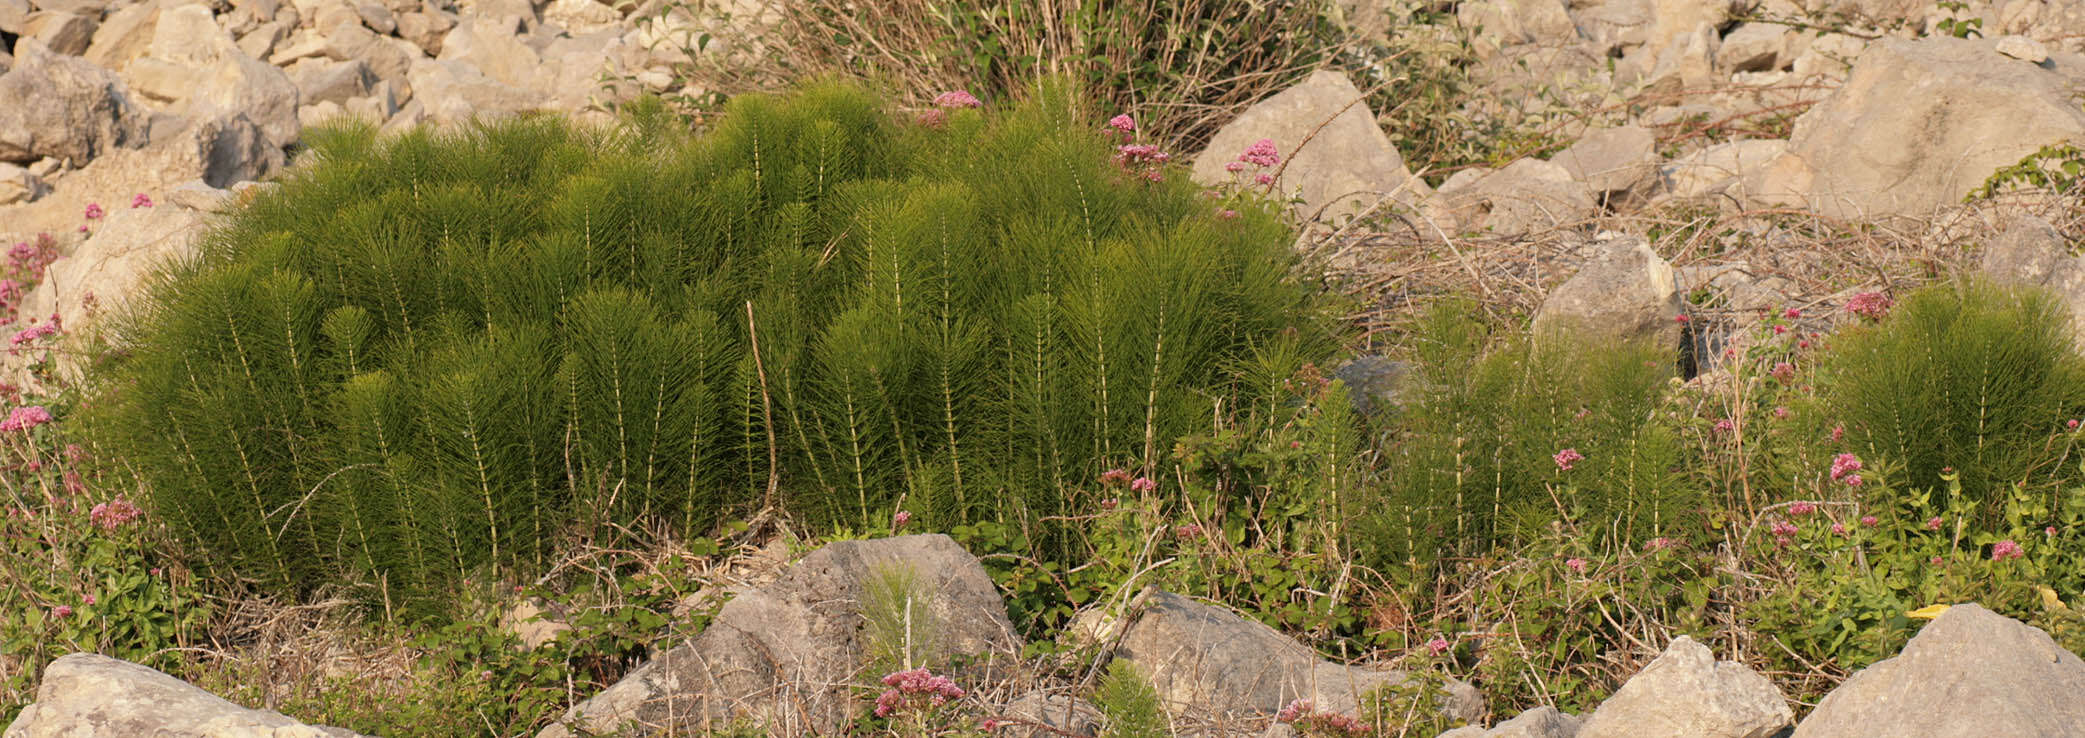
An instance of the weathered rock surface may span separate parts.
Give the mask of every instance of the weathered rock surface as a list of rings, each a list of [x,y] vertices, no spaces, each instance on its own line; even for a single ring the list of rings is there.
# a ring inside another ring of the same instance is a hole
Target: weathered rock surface
[[[1941,206],[1955,203],[1999,168],[2013,164],[2047,144],[2066,140],[2085,140],[2085,111],[2074,95],[2085,83],[2085,69],[2073,64],[2052,69],[2002,55],[1991,41],[1933,37],[1911,41],[1887,39],[1872,44],[1861,54],[1844,86],[1798,119],[1790,140],[1790,153],[1807,172],[1808,185],[1798,202],[1828,216],[1846,218],[1926,215]]]
[[[1660,167],[1664,195],[1674,198],[1690,199],[1728,193],[1742,205],[1747,190],[1741,185],[1750,178],[1755,180],[1787,151],[1787,141],[1777,139],[1745,139],[1711,146],[1671,160]]]
[[[810,554],[771,584],[738,594],[721,609],[706,629],[683,645],[664,652],[606,690],[569,710],[561,723],[541,731],[539,738],[557,738],[636,725],[647,731],[690,732],[745,716],[775,732],[835,731],[862,705],[854,705],[852,685],[874,680],[858,673],[869,661],[860,604],[868,577],[893,568],[910,568],[927,601],[919,617],[933,617],[938,640],[933,650],[942,655],[1014,655],[1020,646],[996,588],[978,560],[945,535],[920,535],[832,544]]]
[[[2046,220],[2030,215],[2019,215],[2007,221],[1985,247],[1981,268],[1986,275],[1999,282],[2048,288],[2068,308],[2074,347],[2085,351],[2085,311],[2085,257],[2074,255],[2062,233]]]
[[[37,102],[33,104],[0,104],[0,161],[29,162],[46,156],[70,159],[77,165],[118,146],[143,144],[146,118],[144,112],[131,102],[126,86],[114,74],[76,57],[55,54],[33,38],[17,42],[15,65],[0,77],[0,100]]]
[[[1765,677],[1736,662],[1717,662],[1707,647],[1684,635],[1674,640],[1662,654],[1620,688],[1586,719],[1575,738],[1770,738],[1793,723],[1793,713],[1783,695]]]
[[[284,147],[297,142],[302,129],[296,114],[300,103],[298,88],[282,70],[247,55],[225,31],[218,27],[207,5],[182,5],[161,10],[147,55],[132,61],[125,69],[126,78],[147,96],[167,102],[169,112],[196,117],[242,114],[259,126],[275,146]]]
[[[242,708],[166,674],[144,666],[94,654],[79,653],[61,657],[46,667],[34,704],[29,705],[5,731],[4,738],[132,738],[149,735],[154,738],[353,738],[358,735],[344,729],[307,725],[273,711]]]
[[[1465,186],[1452,188],[1445,182],[1437,200],[1461,230],[1489,232],[1498,236],[1521,236],[1580,223],[1594,216],[1599,210],[1592,191],[1563,166],[1539,159],[1520,159]]]
[[[1644,127],[1631,125],[1589,132],[1564,150],[1551,157],[1550,162],[1559,165],[1575,180],[1585,185],[1598,201],[1613,202],[1633,194],[1644,194],[1657,175],[1659,158],[1655,150],[1655,135]]]
[[[1997,614],[1975,603],[1953,606],[1922,629],[1898,655],[1865,668],[1834,689],[1796,729],[1793,738],[1852,738],[1858,736],[1915,735],[1927,738],[1963,738],[1997,736],[2044,738],[2085,735],[2085,661],[2055,643],[2045,631]]]
[[[1112,657],[1134,663],[1173,712],[1220,720],[1267,720],[1294,699],[1311,699],[1320,712],[1353,714],[1365,694],[1377,688],[1404,683],[1410,676],[1405,672],[1341,665],[1323,660],[1311,649],[1263,624],[1240,617],[1233,612],[1156,589],[1146,589],[1130,603],[1122,622],[1095,622],[1090,616],[1081,626],[1088,636],[1112,647]],[[1484,713],[1483,699],[1471,685],[1450,679],[1440,705],[1444,713],[1457,719],[1477,719]]]
[[[201,214],[178,207],[115,208],[93,226],[92,234],[69,255],[48,266],[44,280],[21,300],[20,314],[38,319],[55,313],[67,329],[63,341],[82,342],[96,334],[98,316],[122,307],[135,298],[156,265],[191,254],[203,223]],[[61,372],[75,371],[74,352],[59,352],[58,362]],[[12,370],[33,357],[9,354],[0,364]]]
[[[998,715],[1013,722],[993,733],[994,737],[1017,738],[1059,738],[1063,736],[1099,736],[1104,718],[1095,706],[1077,697],[1038,690],[1020,696],[998,711]]]
[[[1675,320],[1684,307],[1672,267],[1639,236],[1617,236],[1594,244],[1598,252],[1580,271],[1555,289],[1538,309],[1532,324],[1537,334],[1567,330],[1588,337],[1620,341],[1642,341],[1660,347],[1679,346],[1680,324]]]
[[[1301,215],[1331,218],[1354,214],[1388,196],[1387,205],[1415,203],[1431,193],[1426,184],[1411,174],[1403,159],[1376,122],[1359,89],[1339,73],[1321,70],[1297,85],[1256,104],[1219,130],[1191,165],[1195,181],[1211,186],[1233,181],[1236,176],[1224,168],[1257,140],[1272,139],[1285,161],[1280,180],[1275,183],[1280,192],[1301,192]]]
[[[1436,738],[1575,738],[1583,722],[1580,718],[1559,711],[1552,707],[1545,706],[1528,710],[1514,718],[1500,723],[1488,730],[1477,726],[1470,726],[1449,731]]]
[[[38,175],[26,168],[6,163],[0,163],[0,205],[33,201],[49,191],[49,187]]]

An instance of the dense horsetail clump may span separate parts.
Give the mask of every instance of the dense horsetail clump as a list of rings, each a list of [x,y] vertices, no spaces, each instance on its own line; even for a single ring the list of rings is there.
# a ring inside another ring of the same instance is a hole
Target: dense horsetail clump
[[[314,162],[206,237],[196,258],[167,270],[125,326],[93,428],[138,471],[160,513],[216,567],[288,593],[345,584],[403,602],[430,602],[466,577],[541,572],[560,539],[611,527],[700,533],[724,516],[768,505],[813,526],[886,524],[896,504],[939,525],[979,519],[1032,520],[1067,510],[1069,491],[1109,465],[1147,463],[1208,418],[1212,403],[1258,363],[1321,358],[1335,343],[1312,287],[1290,279],[1289,233],[1270,207],[1217,203],[1178,175],[1156,182],[1118,168],[1102,126],[1073,112],[1072,95],[1045,93],[1014,110],[966,110],[920,119],[892,114],[864,90],[827,84],[783,96],[739,98],[705,135],[681,134],[656,114],[604,132],[543,118],[383,138],[366,129],[312,135]]]

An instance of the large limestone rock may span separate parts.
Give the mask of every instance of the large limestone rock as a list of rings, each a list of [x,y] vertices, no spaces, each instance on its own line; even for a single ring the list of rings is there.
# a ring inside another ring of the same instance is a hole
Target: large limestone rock
[[[205,223],[197,212],[175,207],[130,208],[113,205],[107,216],[96,224],[94,232],[69,255],[50,264],[42,282],[22,299],[20,314],[40,319],[53,314],[60,316],[67,342],[90,341],[98,329],[97,318],[108,311],[123,308],[143,288],[154,268],[165,261],[190,255]],[[73,362],[79,351],[64,351],[58,356],[61,374],[77,369]],[[9,354],[0,364],[13,371],[34,357]],[[69,343],[71,348],[81,348],[83,344]]]
[[[241,113],[256,124],[277,147],[284,147],[296,142],[302,130],[296,114],[300,103],[298,88],[282,70],[245,54],[228,33],[219,28],[207,5],[182,5],[161,10],[147,55],[131,62],[125,69],[126,79],[147,96],[168,102],[170,112],[197,117]]]
[[[1801,202],[1830,217],[1922,216],[1960,199],[2001,167],[2012,165],[2043,146],[2064,140],[2085,141],[2085,109],[2074,96],[2085,83],[2085,70],[2076,62],[2046,67],[2002,55],[1986,40],[1931,37],[1911,41],[1888,39],[1873,43],[1859,56],[1844,86],[1797,119],[1789,151],[1804,171],[1789,178],[1808,183]]]
[[[1479,0],[1461,4],[1457,10],[1458,20],[1467,28],[1479,29],[1471,41],[1479,54],[1489,54],[1506,47],[1532,43],[1562,45],[1579,40],[1578,30],[1563,0]]]
[[[160,0],[145,0],[132,4],[127,4],[111,13],[103,19],[84,55],[87,60],[99,66],[118,71],[148,51],[155,32],[160,10]]]
[[[779,734],[838,731],[859,706],[851,704],[854,684],[870,683],[880,675],[860,675],[870,657],[862,636],[865,581],[881,572],[909,567],[925,601],[915,618],[933,618],[936,650],[942,655],[1013,656],[1020,646],[997,590],[978,560],[945,535],[921,535],[831,544],[807,556],[770,585],[741,593],[724,605],[707,628],[685,644],[665,652],[593,698],[571,708],[561,723],[543,730],[537,738],[564,738],[578,734],[606,733],[630,724],[672,735],[694,734],[743,716]]]
[[[1737,662],[1717,662],[1707,647],[1684,635],[1674,640],[1666,650],[1598,707],[1576,734],[1576,738],[1770,738],[1793,723],[1793,714],[1782,694],[1766,678]]]
[[[353,738],[358,735],[344,729],[307,725],[275,712],[243,708],[149,667],[94,654],[78,653],[59,658],[46,667],[35,703],[25,708],[4,733],[4,738],[129,738],[148,736],[155,738]]]
[[[474,66],[458,61],[419,60],[412,65],[408,80],[415,97],[408,109],[420,107],[433,122],[455,123],[541,109],[543,104],[539,96],[489,77]]]
[[[76,166],[118,146],[136,146],[144,143],[146,114],[131,102],[126,86],[115,75],[80,58],[55,54],[33,38],[17,42],[15,65],[0,77],[0,100],[11,101],[0,106],[0,161],[29,162],[46,156],[72,160]]]
[[[1646,341],[1656,346],[1679,346],[1680,327],[1676,319],[1684,307],[1673,269],[1639,236],[1617,236],[1596,243],[1597,253],[1580,271],[1555,289],[1538,309],[1533,322],[1537,334],[1569,330],[1589,337],[1620,341]]]
[[[1896,657],[1880,661],[1855,674],[1828,695],[1794,731],[1794,738],[1847,738],[1897,735],[1930,738],[1982,738],[1990,736],[2049,738],[2085,735],[2085,662],[2053,641],[2045,632],[1973,604],[1955,605],[1923,628]]]
[[[83,15],[57,11],[47,11],[33,14],[28,18],[22,35],[42,41],[53,52],[68,55],[80,55],[88,48],[98,24],[98,20]]]
[[[1787,151],[1787,141],[1777,139],[1745,139],[1718,144],[1673,159],[1661,166],[1659,171],[1665,196],[1681,199],[1701,198],[1721,194],[1729,194],[1741,204],[1746,191],[1741,185],[1750,178],[1755,179]]]
[[[1455,187],[1456,179],[1444,184],[1437,200],[1462,231],[1485,232],[1504,237],[1517,237],[1581,223],[1598,214],[1598,206],[1592,190],[1562,165],[1539,159],[1520,159],[1497,171],[1482,176],[1471,183]]]
[[[1311,699],[1320,712],[1354,714],[1363,696],[1378,688],[1404,683],[1411,677],[1404,672],[1341,665],[1323,660],[1309,648],[1263,624],[1240,617],[1233,612],[1161,590],[1147,589],[1132,600],[1122,621],[1098,622],[1091,615],[1079,625],[1087,636],[1112,645],[1113,658],[1129,660],[1147,677],[1171,712],[1215,720],[1264,721],[1295,699]],[[1450,679],[1440,707],[1451,717],[1467,720],[1480,718],[1484,711],[1483,699],[1471,685]]]
[[[1233,181],[1236,176],[1224,168],[1256,141],[1271,138],[1286,163],[1277,187],[1281,193],[1301,192],[1301,215],[1331,218],[1353,215],[1388,196],[1384,206],[1415,203],[1431,193],[1425,183],[1412,175],[1398,151],[1377,124],[1360,91],[1345,76],[1322,69],[1295,86],[1250,107],[1216,133],[1205,150],[1193,159],[1193,179],[1209,186]]]
[[[998,711],[998,719],[1008,724],[992,734],[996,738],[1060,738],[1064,736],[1099,736],[1105,718],[1095,706],[1077,697],[1038,690],[1020,696]]]

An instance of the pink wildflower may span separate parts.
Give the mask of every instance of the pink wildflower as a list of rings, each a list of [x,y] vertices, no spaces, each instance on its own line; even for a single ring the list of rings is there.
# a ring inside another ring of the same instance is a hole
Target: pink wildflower
[[[1770,375],[1776,380],[1785,384],[1791,382],[1795,373],[1795,368],[1791,362],[1778,362],[1771,368]]]
[[[1176,527],[1174,532],[1177,539],[1184,541],[1192,540],[1201,537],[1203,533],[1203,528],[1197,524],[1190,523]]]
[[[1938,555],[1934,555],[1929,559],[1929,563],[1936,566],[1943,564],[1943,558]]]
[[[1658,551],[1674,547],[1677,544],[1670,538],[1661,536],[1653,538],[1645,544],[1646,551]]]
[[[0,421],[0,432],[23,431],[52,421],[52,416],[43,406],[25,406],[15,408],[11,411],[5,421]]]
[[[1850,298],[1846,304],[1846,309],[1861,317],[1873,320],[1879,320],[1886,316],[1893,303],[1884,293],[1870,291],[1859,293]]]
[[[1871,515],[1860,517],[1859,522],[1862,526],[1871,528],[1876,527],[1879,523],[1878,517]]]
[[[1838,522],[1834,522],[1830,528],[1831,533],[1842,536],[1846,535],[1848,531],[1847,527],[1842,523]]]
[[[2024,554],[2019,544],[2011,540],[2002,540],[1993,545],[1992,561],[2001,561],[2022,558]]]
[[[1313,701],[1306,698],[1300,698],[1290,702],[1279,710],[1276,716],[1277,721],[1283,723],[1292,723],[1301,718],[1311,714],[1316,710]]]
[[[1579,452],[1574,448],[1567,448],[1554,453],[1553,458],[1560,471],[1570,471],[1575,463],[1584,459],[1584,455]]]
[[[1802,315],[1800,310],[1791,307],[1783,311],[1782,316],[1783,318],[1792,320],[1795,319],[1799,319]]]
[[[1943,525],[1943,518],[1939,516],[1935,516],[1928,519],[1925,527],[1929,530],[1939,530]]]
[[[1105,471],[1100,475],[1099,480],[1105,487],[1119,487],[1127,485],[1131,478],[1130,474],[1126,469],[1116,468]]]
[[[1154,491],[1157,487],[1155,481],[1147,477],[1138,477],[1130,482],[1129,486],[1132,491],[1143,493],[1148,493]]]
[[[154,202],[147,194],[140,192],[135,195],[131,203],[131,208],[148,208],[154,206]]]
[[[1735,425],[1733,420],[1729,418],[1724,418],[1718,420],[1713,427],[1714,431],[1720,433],[1727,433],[1735,431]]]
[[[1263,173],[1255,175],[1255,182],[1257,185],[1264,186],[1271,185],[1274,181],[1271,174]]]
[[[1844,433],[1844,425],[1834,426],[1829,436],[1834,443],[1839,442],[1843,439]]]
[[[1115,509],[1119,506],[1119,500],[1115,498],[1107,498],[1099,501],[1099,507],[1104,511],[1111,511]]]
[[[122,497],[118,497],[113,500],[95,505],[89,513],[90,522],[105,530],[112,531],[124,526],[141,516],[143,511],[133,503]]]
[[[2052,538],[2056,536],[2058,531],[2054,525],[2045,527],[2045,535]]]
[[[1243,151],[1238,158],[1239,161],[1262,167],[1275,167],[1281,162],[1275,143],[1270,139],[1263,138],[1258,140]]]
[[[2077,430],[2080,426],[2080,420],[2076,419],[2071,419],[2066,421],[2066,428],[2070,430]]]
[[[926,667],[887,674],[881,681],[888,689],[877,698],[874,712],[879,717],[887,717],[910,708],[923,709],[932,709],[965,696],[966,692],[946,677],[934,675]]]
[[[1106,123],[1109,127],[1121,133],[1126,134],[1130,133],[1136,130],[1136,126],[1135,122],[1131,116],[1125,113],[1116,115]]]
[[[1450,650],[1451,646],[1450,642],[1442,636],[1436,636],[1427,643],[1427,647],[1431,655],[1438,656]]]
[[[91,594],[86,594],[83,599],[84,604],[89,605],[95,605],[98,601],[95,595]]]
[[[1683,313],[1674,316],[1674,320],[1678,323],[1682,324],[1686,324],[1690,322],[1690,317]]]
[[[1864,481],[1861,475],[1857,474],[1849,474],[1842,480],[1848,487],[1859,487],[1863,485]]]
[[[1790,513],[1797,516],[1806,516],[1816,511],[1817,507],[1814,503],[1806,502],[1797,502],[1790,505],[1789,510]]]
[[[1236,161],[1226,163],[1224,169],[1229,173],[1236,173],[1241,172],[1248,167],[1245,163]]]
[[[1220,209],[1217,214],[1217,218],[1225,220],[1232,220],[1240,216],[1235,210],[1227,209]]]
[[[1863,465],[1856,455],[1849,453],[1840,453],[1835,457],[1831,467],[1830,476],[1835,481],[1839,481],[1849,473],[1862,469]]]
[[[154,567],[149,570],[149,574],[154,577],[162,576],[162,569],[158,567]]]
[[[1786,521],[1775,521],[1770,527],[1770,533],[1778,537],[1783,537],[1792,536],[1798,533],[1799,529],[1794,525]]]
[[[955,90],[942,93],[933,99],[933,104],[938,107],[947,108],[977,108],[981,106],[981,102],[975,97],[966,91],[960,90]]]
[[[1773,334],[1780,335],[1787,333],[1788,327],[1784,325],[1773,325]]]
[[[900,510],[896,512],[893,518],[893,528],[901,528],[907,525],[912,517],[909,511]]]
[[[69,617],[73,612],[73,608],[66,605],[60,605],[53,608],[52,612],[54,616],[60,618]]]
[[[104,217],[105,212],[101,206],[97,203],[91,203],[86,206],[84,213],[84,217],[89,220],[98,219]]]
[[[1791,413],[1790,409],[1785,406],[1776,406],[1772,412],[1773,416],[1778,419],[1785,419],[1789,417]]]
[[[1566,567],[1577,573],[1583,574],[1586,570],[1588,563],[1585,559],[1577,557],[1573,557],[1568,559],[1564,562]]]

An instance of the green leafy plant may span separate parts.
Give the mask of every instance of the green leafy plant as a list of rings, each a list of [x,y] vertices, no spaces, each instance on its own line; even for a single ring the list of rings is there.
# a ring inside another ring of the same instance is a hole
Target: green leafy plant
[[[1949,17],[1941,19],[1935,23],[1935,29],[1941,33],[1956,38],[1982,37],[1983,18],[1979,17],[1961,18],[1957,16],[1970,8],[1968,4],[1957,0],[1943,0],[1935,4],[1937,8],[1948,13]]]
[[[1682,457],[1675,426],[1660,409],[1677,359],[1669,349],[1624,345],[1596,345],[1565,333],[1544,337],[1540,344],[1515,335],[1496,335],[1464,306],[1452,303],[1434,309],[1415,344],[1420,390],[1389,432],[1377,495],[1356,515],[1356,540],[1365,542],[1364,559],[1387,570],[1426,571],[1438,557],[1474,554],[1538,536],[1558,520],[1589,524],[1586,535],[1648,538],[1679,527],[1706,507],[1700,488],[1673,472]]]
[[[778,508],[815,525],[870,524],[901,495],[925,524],[1031,519],[1066,512],[1071,481],[1092,478],[1106,459],[1155,456],[1159,444],[1197,426],[1207,394],[1232,386],[1236,361],[1256,349],[1305,359],[1325,355],[1337,338],[1312,287],[1290,278],[1289,233],[1265,204],[1225,218],[1177,171],[1114,162],[1103,126],[1076,117],[1069,88],[1051,88],[1009,112],[957,109],[929,121],[895,120],[861,89],[824,83],[784,97],[740,97],[706,137],[687,137],[641,106],[621,131],[588,131],[546,118],[382,139],[366,128],[313,134],[315,162],[206,238],[199,257],[170,271],[124,328],[94,428],[144,474],[156,506],[212,569],[291,593],[337,583],[421,613],[440,613],[443,593],[473,574],[495,580],[539,570],[561,540],[652,527],[699,533],[734,509]]]
[[[1987,199],[2009,191],[2033,189],[2059,193],[2078,193],[2081,181],[2085,181],[2085,148],[2069,143],[2059,143],[2044,146],[2012,165],[1998,169],[1981,185],[1964,197],[1965,202]]]
[[[900,563],[885,565],[873,570],[864,582],[861,609],[865,624],[863,635],[870,661],[867,673],[884,674],[926,666],[947,667],[938,660],[943,654],[938,646],[940,628],[931,606],[933,595],[920,580],[916,570]]]
[[[1133,663],[1118,659],[1110,663],[1094,697],[1094,704],[1104,717],[1103,738],[1165,738],[1170,735],[1170,723],[1156,691]]]
[[[1982,515],[1995,515],[2000,501],[2017,484],[2047,495],[2078,479],[2066,465],[2055,463],[2068,447],[2063,425],[2085,411],[2085,362],[2073,353],[2065,310],[2045,291],[1969,281],[1932,286],[1907,294],[1883,317],[1849,328],[1832,337],[1820,367],[1820,388],[1829,416],[1843,433],[1834,432],[1834,450],[1899,467],[1899,483],[1913,486],[1937,483],[1946,468],[1953,468],[1968,499],[1980,503]]]

